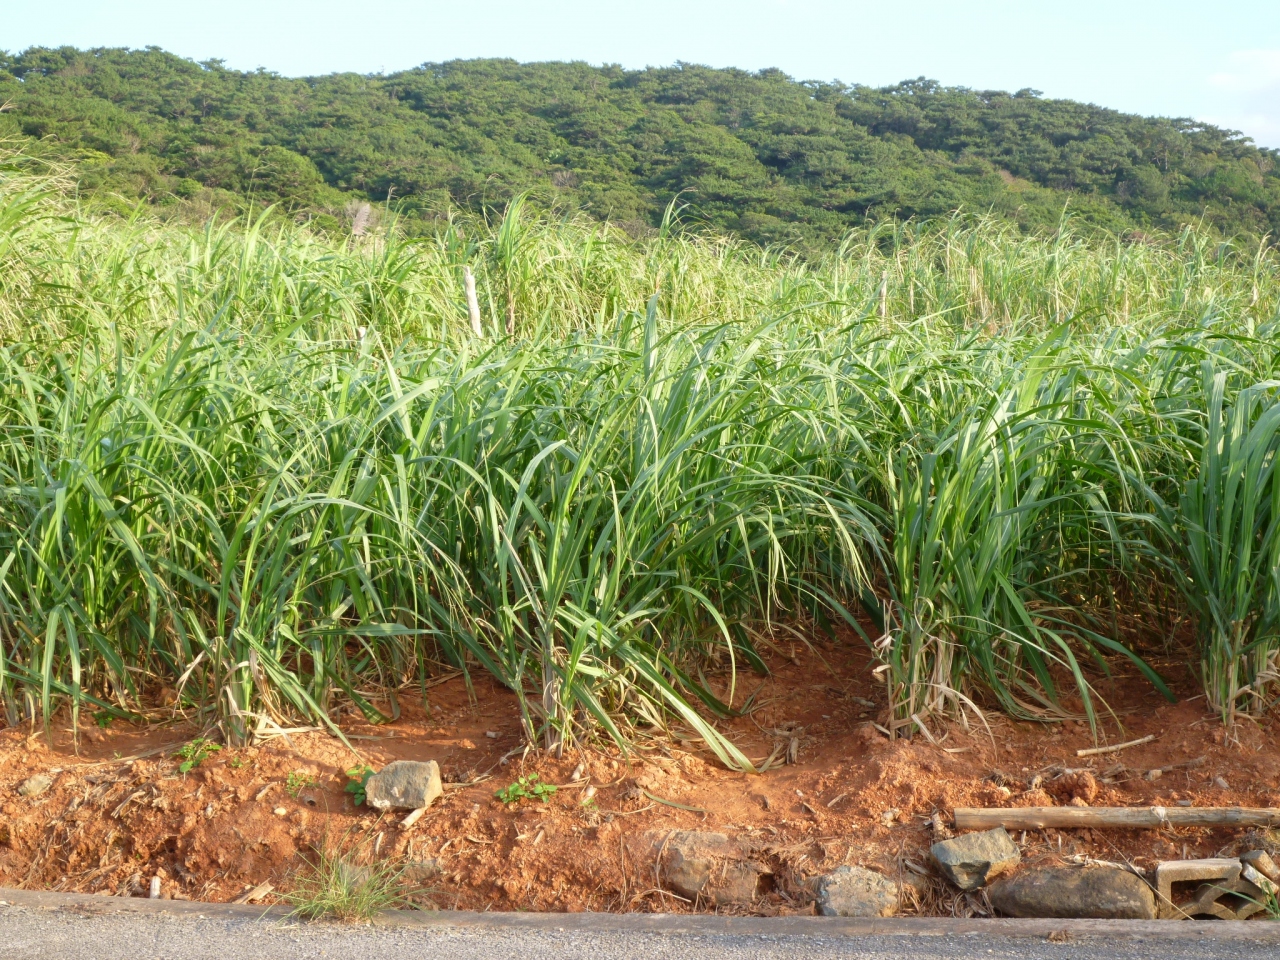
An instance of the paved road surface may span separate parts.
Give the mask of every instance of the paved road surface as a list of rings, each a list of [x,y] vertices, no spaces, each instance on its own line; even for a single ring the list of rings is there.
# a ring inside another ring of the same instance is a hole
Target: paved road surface
[[[405,960],[437,957],[450,960],[725,960],[845,958],[909,958],[913,960],[952,960],[956,958],[1087,960],[1182,960],[1280,958],[1280,924],[1149,924],[1124,926],[1102,923],[1036,922],[857,921],[793,918],[772,921],[689,918],[435,914],[420,921],[346,927],[329,924],[296,924],[275,916],[262,917],[255,911],[92,898],[65,898],[0,890],[0,959],[9,960],[292,960],[296,958],[332,958],[336,960]],[[1056,928],[1073,930],[1062,943],[1047,936]],[[984,923],[996,933],[972,933]]]

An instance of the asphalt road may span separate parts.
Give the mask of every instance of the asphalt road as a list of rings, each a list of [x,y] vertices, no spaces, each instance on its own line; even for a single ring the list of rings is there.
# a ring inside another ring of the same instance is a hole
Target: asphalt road
[[[749,958],[910,958],[914,960],[997,958],[1072,960],[1151,958],[1174,960],[1229,957],[1233,960],[1280,957],[1280,932],[1268,924],[1176,924],[1128,926],[1060,921],[1058,928],[1073,931],[1065,937],[1038,923],[983,921],[993,933],[974,932],[974,922],[830,921],[820,918],[792,918],[776,921],[675,917],[620,918],[547,915],[430,915],[417,922],[397,922],[360,926],[294,923],[277,916],[183,904],[165,906],[97,898],[63,899],[0,890],[0,953],[3,960],[206,960],[292,960],[296,958],[333,958],[337,960],[403,960],[441,957],[450,960],[745,960]]]

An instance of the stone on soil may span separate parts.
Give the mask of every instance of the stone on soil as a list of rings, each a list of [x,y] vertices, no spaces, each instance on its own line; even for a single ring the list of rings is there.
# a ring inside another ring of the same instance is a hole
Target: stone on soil
[[[19,795],[28,798],[39,796],[48,790],[51,786],[53,782],[52,778],[46,775],[41,774],[30,777],[19,786],[18,791]]]
[[[402,876],[410,882],[424,882],[443,873],[438,858],[427,858],[425,859],[411,860],[407,861],[403,869]]]
[[[1155,897],[1150,887],[1139,877],[1124,869],[1101,865],[1083,866],[1055,866],[1024,869],[1013,875],[1001,878],[991,885],[988,895],[997,911],[1007,916],[1025,918],[1153,919],[1157,916]]]
[[[758,896],[761,878],[770,872],[764,866],[743,857],[741,850],[723,834],[698,831],[674,831],[666,841],[660,867],[662,880],[668,888],[689,900],[703,899],[717,904],[750,903]]]
[[[366,785],[366,803],[372,808],[383,811],[391,809],[415,810],[427,807],[431,802],[442,794],[442,784],[438,764],[434,761],[395,761],[370,778]]]
[[[861,867],[851,866],[842,866],[818,879],[818,910],[821,915],[845,917],[888,917],[896,913],[898,905],[898,889],[897,884],[879,874]]]
[[[1280,870],[1272,857],[1264,850],[1254,850],[1246,853],[1240,857],[1242,863],[1251,867],[1273,882],[1280,883]]]
[[[943,874],[951,883],[966,891],[977,889],[995,877],[1008,871],[1020,861],[1020,850],[1003,827],[988,831],[966,834],[933,844],[931,851]]]

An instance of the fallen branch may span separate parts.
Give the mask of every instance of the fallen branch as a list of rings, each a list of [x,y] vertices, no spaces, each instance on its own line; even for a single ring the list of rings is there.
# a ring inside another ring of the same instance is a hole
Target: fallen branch
[[[1154,741],[1158,736],[1153,734],[1142,738],[1111,746],[1099,747],[1077,750],[1075,755],[1078,757],[1092,756],[1106,754],[1145,744]]]
[[[671,807],[687,811],[701,814],[705,816],[707,813],[706,809],[683,804],[660,797],[642,789],[641,792],[647,798],[658,803]]]
[[[957,829],[985,830],[1000,827],[1008,829],[1076,828],[1109,827],[1127,829],[1179,826],[1222,827],[1226,826],[1263,827],[1280,826],[1280,808],[1205,807],[1201,808],[1163,807],[1065,807],[989,808],[956,808],[954,818]]]

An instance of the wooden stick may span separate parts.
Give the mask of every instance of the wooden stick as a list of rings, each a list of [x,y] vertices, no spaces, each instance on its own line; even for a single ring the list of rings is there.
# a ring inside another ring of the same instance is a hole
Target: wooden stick
[[[423,816],[427,808],[424,806],[414,810],[404,818],[400,825],[402,829],[408,830]]]
[[[476,338],[483,338],[483,333],[480,311],[476,291],[475,279],[469,266],[464,266],[464,287],[470,323],[473,334]]]
[[[1166,826],[1194,826],[1217,827],[1227,826],[1258,827],[1280,826],[1280,808],[1204,807],[1200,808],[1166,807],[1064,807],[989,808],[955,808],[955,822],[957,829],[985,830],[1003,826],[1007,829],[1076,828],[1107,827],[1126,829],[1151,828]]]
[[[268,882],[263,882],[232,902],[236,904],[245,904],[252,903],[261,899],[271,893],[274,889],[273,885]]]
[[[1111,746],[1099,747],[1077,750],[1075,755],[1078,757],[1092,756],[1106,754],[1151,742],[1157,739],[1157,735],[1152,734],[1142,738]]]

